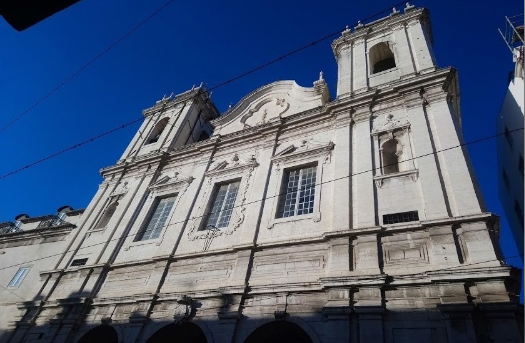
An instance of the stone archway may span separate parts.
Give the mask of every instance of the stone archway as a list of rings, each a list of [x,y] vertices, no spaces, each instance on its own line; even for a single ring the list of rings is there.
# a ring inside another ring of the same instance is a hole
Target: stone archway
[[[108,325],[102,325],[94,328],[90,330],[81,337],[76,343],[94,343],[92,342],[101,343],[118,343],[118,335],[116,330],[112,326]]]
[[[252,332],[245,341],[244,343],[312,343],[312,341],[308,334],[298,325],[294,323],[286,321],[275,321],[268,323],[261,326]]]
[[[153,334],[145,343],[166,343],[170,342],[191,343],[207,343],[206,337],[204,333],[199,326],[195,324],[190,322],[179,324],[170,324],[163,327]]]

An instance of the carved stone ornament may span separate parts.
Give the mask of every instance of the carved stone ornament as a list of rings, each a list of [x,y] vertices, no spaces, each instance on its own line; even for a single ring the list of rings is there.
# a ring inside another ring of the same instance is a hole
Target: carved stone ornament
[[[408,120],[406,119],[394,119],[394,116],[391,114],[385,115],[385,119],[383,123],[379,125],[374,125],[374,129],[372,131],[372,135],[376,135],[380,133],[387,132],[391,132],[396,129],[402,129],[409,128],[410,124]]]
[[[322,163],[330,163],[331,151],[333,150],[334,144],[333,142],[324,143],[316,142],[313,140],[302,140],[299,144],[295,145],[294,144],[287,146],[272,157],[272,162],[274,163],[276,172],[280,171],[280,164],[284,162],[299,160],[307,158],[320,156],[324,155],[325,157]]]
[[[377,188],[381,188],[386,180],[393,178],[400,177],[405,177],[409,178],[413,181],[416,182],[419,176],[419,170],[415,169],[413,170],[403,171],[399,172],[382,175],[376,176],[374,177],[374,181],[376,185]]]
[[[110,197],[126,194],[129,189],[127,180],[123,183],[118,185],[114,191],[110,194]]]
[[[184,176],[177,172],[172,173],[174,174],[162,176],[153,184],[149,186],[149,189],[153,191],[158,192],[164,191],[170,189],[179,189],[181,188],[185,190],[194,179],[193,177]]]
[[[246,203],[248,192],[252,182],[254,171],[258,164],[254,155],[252,155],[247,159],[241,159],[236,153],[228,160],[222,160],[216,163],[213,163],[209,171],[205,173],[207,180],[203,188],[204,192],[199,206],[196,211],[196,216],[191,218],[188,233],[188,237],[191,241],[199,239],[205,240],[204,250],[208,250],[214,238],[225,234],[230,235],[238,229],[244,221],[246,209]],[[213,190],[213,186],[218,178],[225,179],[242,175],[243,180],[239,190],[237,203],[240,204],[235,207],[228,227],[214,230],[205,230],[199,231],[198,228],[205,215],[204,211],[207,202]]]
[[[244,126],[245,128],[260,125],[266,123],[270,119],[281,116],[290,108],[290,104],[283,98],[268,98],[270,99],[265,99],[256,104],[252,109],[248,110],[248,112],[241,117],[240,121]],[[251,126],[247,122],[250,118],[255,116],[259,116],[259,120],[255,122],[252,121]]]

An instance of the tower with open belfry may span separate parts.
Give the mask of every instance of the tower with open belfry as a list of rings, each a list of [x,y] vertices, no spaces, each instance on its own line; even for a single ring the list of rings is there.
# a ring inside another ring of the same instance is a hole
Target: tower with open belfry
[[[432,32],[428,10],[408,5],[385,18],[346,29],[331,45],[338,68],[337,89],[330,93],[322,73],[311,87],[300,86],[293,81],[277,81],[252,91],[221,115],[204,87],[194,87],[186,92],[161,99],[154,106],[143,111],[144,121],[116,164],[101,170],[103,180],[90,203],[59,240],[8,245],[32,232],[22,218],[20,230],[0,236],[4,257],[25,255],[19,249],[39,249],[49,243],[59,247],[60,256],[17,274],[20,266],[0,270],[1,280],[11,280],[30,302],[21,302],[1,288],[3,342],[128,342],[306,342],[522,342],[523,308],[518,305],[519,273],[504,262],[498,247],[499,218],[486,210],[462,136],[457,70],[438,67],[432,48]]]

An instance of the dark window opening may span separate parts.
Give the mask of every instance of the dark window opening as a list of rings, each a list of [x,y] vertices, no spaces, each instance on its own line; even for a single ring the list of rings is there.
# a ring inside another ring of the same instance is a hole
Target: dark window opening
[[[519,158],[518,164],[518,168],[522,176],[524,175],[524,161],[523,156],[520,155]]]
[[[389,69],[395,68],[396,66],[394,55],[388,43],[386,42],[382,42],[375,45],[370,49],[369,54],[371,70],[371,74],[375,74]]]
[[[390,214],[383,215],[383,224],[393,224],[407,222],[418,221],[419,219],[418,215],[418,211],[408,211],[410,212],[405,212]]]
[[[154,128],[150,134],[146,142],[146,145],[154,143],[156,143],[159,139],[167,124],[169,120],[168,118],[163,118],[165,119],[160,120]]]
[[[399,166],[399,157],[401,154],[401,146],[396,139],[391,139],[386,142],[382,145],[383,167],[383,174],[395,173],[400,171]]]
[[[72,261],[71,266],[82,266],[86,264],[88,259],[89,258],[84,258],[80,259],[76,259]]]

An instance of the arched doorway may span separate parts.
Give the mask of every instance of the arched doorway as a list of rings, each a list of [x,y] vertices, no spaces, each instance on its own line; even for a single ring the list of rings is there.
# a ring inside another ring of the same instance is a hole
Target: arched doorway
[[[285,321],[275,321],[263,325],[251,333],[244,343],[312,343],[312,340],[304,330],[296,324]]]
[[[170,342],[185,343],[207,343],[206,337],[201,329],[196,324],[189,322],[179,324],[170,324],[164,327],[159,330],[152,336],[148,339],[146,343],[166,343]]]
[[[118,343],[118,335],[115,329],[108,325],[102,325],[89,330],[87,333],[83,335],[77,343],[94,343],[92,342],[101,343]]]

